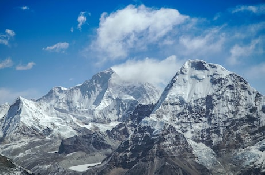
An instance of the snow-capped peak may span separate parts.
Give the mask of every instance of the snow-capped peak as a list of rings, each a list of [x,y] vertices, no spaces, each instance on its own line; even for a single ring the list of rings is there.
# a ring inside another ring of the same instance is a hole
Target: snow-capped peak
[[[129,113],[140,103],[154,103],[157,101],[159,93],[152,85],[146,84],[126,82],[119,77],[111,68],[93,75],[91,79],[86,81],[82,84],[71,88],[57,87],[52,88],[46,95],[36,101],[24,99],[23,97],[19,97],[15,103],[11,107],[6,109],[4,114],[0,114],[0,117],[4,119],[0,125],[5,129],[0,136],[10,135],[16,131],[17,132],[24,131],[24,128],[30,128],[38,133],[43,135],[48,130],[50,135],[68,137],[75,135],[79,127],[83,127],[89,129],[94,128],[91,126],[104,126],[103,130],[109,126],[109,130],[113,127]],[[12,128],[9,123],[12,123]]]
[[[186,61],[182,67],[181,66],[180,72],[184,73],[185,75],[185,70],[190,69],[196,70],[199,71],[205,71],[209,70],[207,71],[218,72],[224,74],[231,73],[225,69],[225,68],[220,65],[217,64],[207,63],[205,61],[196,59],[197,60],[190,60]]]
[[[173,103],[180,102],[178,103],[186,102],[200,98],[206,97],[208,95],[216,91],[215,82],[214,84],[213,79],[224,79],[227,75],[232,74],[220,65],[214,64],[209,64],[204,61],[200,60],[188,60],[181,68],[176,74],[168,85],[165,89],[161,97],[157,106],[158,108],[162,102],[168,102],[166,103],[175,102]]]
[[[149,125],[153,126],[159,130],[163,127],[165,122],[169,124],[183,122],[194,123],[193,118],[195,114],[199,116],[204,115],[201,119],[195,119],[201,121],[196,123],[193,127],[197,127],[198,130],[209,127],[207,123],[207,117],[205,113],[208,110],[213,113],[214,119],[221,125],[218,120],[228,120],[228,118],[242,118],[246,116],[246,109],[252,112],[252,108],[258,111],[262,111],[262,103],[264,104],[263,97],[241,77],[227,70],[221,66],[216,64],[210,64],[200,60],[188,60],[181,68],[172,79],[162,94],[151,115],[150,118],[146,118],[142,121],[144,125]],[[260,123],[261,125],[265,124],[265,119],[261,118]],[[189,131],[185,132],[185,134],[188,138],[191,137]],[[181,128],[183,127],[176,124],[177,128]],[[190,132],[195,132],[192,128]]]

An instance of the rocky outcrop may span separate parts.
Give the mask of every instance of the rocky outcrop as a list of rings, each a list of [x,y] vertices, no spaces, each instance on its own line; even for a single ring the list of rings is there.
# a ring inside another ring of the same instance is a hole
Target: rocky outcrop
[[[0,171],[2,175],[14,175],[12,174],[21,175],[34,175],[34,174],[27,170],[19,166],[18,166],[11,161],[11,160],[4,156],[0,155]]]
[[[112,147],[104,140],[103,136],[102,136],[97,133],[91,133],[89,134],[76,136],[69,138],[66,139],[61,142],[58,153],[60,154],[64,153],[67,154],[80,151],[84,152],[89,154],[100,150],[106,149],[110,149]]]
[[[3,154],[15,157],[15,161],[37,173],[64,174],[78,174],[70,167],[84,164],[89,167],[79,174],[115,174],[121,175],[146,174],[228,174],[265,174],[265,98],[253,88],[241,77],[232,72],[228,71],[220,65],[210,64],[200,60],[190,60],[185,63],[172,79],[157,102],[153,102],[157,93],[151,86],[144,84],[123,83],[111,69],[95,75],[92,79],[79,86],[69,89],[59,87],[55,88],[44,97],[36,102],[20,98],[15,104],[10,106],[7,114],[1,117],[2,138],[10,138],[4,140],[1,146]],[[22,138],[27,138],[26,145]],[[20,142],[11,142],[12,139]]]

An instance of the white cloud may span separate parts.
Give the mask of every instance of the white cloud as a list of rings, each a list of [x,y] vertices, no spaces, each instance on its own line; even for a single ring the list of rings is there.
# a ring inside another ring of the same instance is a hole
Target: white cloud
[[[27,6],[23,6],[21,7],[20,8],[20,9],[25,10],[29,10],[29,7]]]
[[[261,78],[265,79],[263,78],[265,77],[260,75],[265,75],[265,63],[260,63],[262,64],[255,65],[250,67],[247,72],[246,75],[248,78],[255,79]]]
[[[74,30],[72,26],[70,30],[73,34],[73,32]]]
[[[8,45],[8,40],[6,39],[1,35],[0,36],[0,44]]]
[[[54,52],[63,52],[69,47],[69,43],[65,42],[60,42],[52,46],[49,46],[45,48],[42,49],[44,50]]]
[[[223,14],[219,12],[219,13],[216,14],[213,19],[215,21],[219,19],[222,15]]]
[[[36,65],[34,62],[30,62],[26,65],[20,65],[16,66],[16,70],[27,70],[32,69],[33,66]]]
[[[108,60],[115,62],[120,59],[152,57],[160,58],[164,58],[168,55],[176,55],[180,60],[195,59],[203,59],[207,61],[224,65],[233,71],[242,73],[243,70],[247,70],[251,65],[260,63],[264,58],[264,21],[253,13],[260,14],[260,9],[264,6],[246,7],[238,8],[237,15],[231,13],[231,9],[219,13],[210,19],[190,17],[179,13],[177,9],[159,9],[149,8],[143,5],[139,6],[130,5],[126,7],[109,14],[105,13],[101,15],[99,26],[97,30],[97,34],[89,47],[87,47],[84,53],[88,57],[95,56],[99,58],[98,63],[104,63]],[[127,69],[134,71],[128,65],[137,65],[136,67],[140,67],[137,63],[145,64],[147,61],[132,60],[122,64],[125,68],[119,68],[123,71]],[[142,77],[140,73],[133,73],[132,77]],[[243,11],[248,9],[247,13],[239,13],[240,9]],[[130,73],[124,74],[130,77]],[[235,66],[241,63],[241,66]],[[155,80],[151,82],[159,82]]]
[[[241,59],[248,56],[252,54],[256,46],[259,42],[259,40],[253,40],[249,45],[241,46],[240,46],[237,44],[233,46],[230,50],[230,54],[231,54],[229,58],[227,59],[227,63],[230,65],[236,65],[241,63],[241,60],[238,59],[242,58]]]
[[[78,23],[77,29],[78,28],[80,31],[82,29],[82,25],[85,24],[86,20],[86,15],[85,17],[86,13],[87,12],[80,12],[80,13],[77,19]],[[90,15],[90,13],[87,14]]]
[[[265,14],[265,4],[259,4],[261,5],[251,6],[237,6],[234,10],[233,8],[232,13],[236,13],[241,12],[248,11],[258,15]]]
[[[178,60],[175,55],[173,55],[163,60],[159,60],[155,59],[147,58],[143,60],[127,60],[125,63],[118,65],[113,66],[112,69],[123,79],[131,81],[146,82],[152,83],[158,87],[165,86],[175,74],[177,72],[184,62],[183,60]]]
[[[12,89],[1,87],[0,88],[0,104],[2,104],[6,103],[6,102],[10,104],[14,103],[15,100],[20,96],[24,97],[25,98],[32,99],[33,97],[33,99],[41,97],[41,95],[37,90],[33,89],[29,89],[22,91],[16,91]]]
[[[223,45],[225,41],[225,37],[224,34],[220,34],[220,29],[213,28],[215,29],[210,29],[198,36],[186,35],[180,36],[179,38],[179,42],[180,46],[184,46],[184,48],[180,47],[179,53],[189,57],[189,59],[198,59],[198,57],[210,56],[211,54],[215,54],[221,51]],[[202,59],[206,59],[204,58],[199,58]]]
[[[13,30],[7,29],[5,31],[8,37],[14,37],[15,36],[15,32]]]
[[[167,34],[171,32],[174,27],[183,23],[190,17],[182,15],[177,10],[173,9],[165,9],[167,8],[156,9],[148,8],[143,5],[137,7],[132,5],[130,5],[125,8],[117,11],[110,14],[104,13],[101,15],[99,28],[97,30],[97,36],[95,41],[91,44],[90,49],[95,50],[99,53],[111,59],[120,59],[126,57],[131,50],[143,50],[147,48],[151,44],[159,44]]]
[[[8,67],[12,67],[13,65],[13,60],[12,62],[11,58],[8,58],[2,61],[0,61],[0,69],[7,68]]]
[[[13,38],[15,36],[15,32],[13,30],[7,29],[5,30],[5,34],[0,34],[0,44],[9,45],[9,40]]]

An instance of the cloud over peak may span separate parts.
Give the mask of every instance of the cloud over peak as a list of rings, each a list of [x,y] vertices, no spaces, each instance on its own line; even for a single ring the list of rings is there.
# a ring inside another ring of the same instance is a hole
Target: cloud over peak
[[[122,79],[130,81],[145,82],[151,83],[157,86],[158,87],[164,87],[170,80],[182,65],[184,62],[183,60],[179,60],[175,55],[173,55],[163,60],[154,59],[150,58],[146,58],[142,60],[127,60],[125,63],[113,66],[112,68]]]
[[[43,50],[54,52],[65,52],[65,50],[69,47],[69,43],[65,42],[60,42],[56,44],[55,45],[46,47],[47,48],[43,48]]]
[[[111,59],[120,59],[126,57],[130,52],[130,50],[143,50],[151,44],[156,44],[166,36],[175,26],[185,22],[185,20],[189,18],[188,16],[182,15],[175,9],[166,9],[168,8],[155,9],[149,8],[143,5],[137,7],[133,5],[130,5],[125,8],[117,11],[110,14],[104,13],[101,15],[99,27],[97,30],[97,35],[95,40],[91,45],[91,50],[96,50]]]

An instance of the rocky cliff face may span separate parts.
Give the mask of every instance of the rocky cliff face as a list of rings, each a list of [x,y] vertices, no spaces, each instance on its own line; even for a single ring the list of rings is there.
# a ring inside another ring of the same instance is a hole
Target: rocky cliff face
[[[241,77],[233,73],[226,70],[220,65],[211,64],[198,60],[193,60],[185,63],[182,68],[178,71],[164,91],[156,105],[149,109],[149,112],[141,113],[140,108],[136,108],[128,125],[135,123],[133,133],[126,141],[122,142],[116,151],[102,163],[102,166],[94,168],[99,172],[103,174],[174,174],[261,174],[265,173],[265,156],[264,152],[265,138],[265,128],[264,97],[254,89]],[[88,170],[86,174],[93,174],[96,170]]]
[[[1,144],[2,152],[13,157],[17,156],[15,161],[22,164],[27,160],[24,165],[35,172],[41,173],[74,174],[191,174],[265,174],[265,98],[253,88],[241,77],[216,64],[210,64],[200,60],[192,60],[186,62],[173,78],[157,101],[155,100],[158,93],[150,84],[135,84],[123,81],[111,70],[97,74],[90,80],[79,86],[68,89],[59,87],[52,90],[44,97],[34,102],[21,98],[14,104],[10,106],[8,112],[1,120],[2,138],[17,139],[16,132],[20,136],[25,134],[28,139],[39,138],[18,146],[18,142]],[[40,154],[29,155],[26,150]],[[80,173],[78,170],[83,163],[85,166]],[[39,158],[45,156],[45,160]]]
[[[242,161],[252,169],[259,169],[259,171],[264,171],[264,153],[260,151],[259,146],[252,149],[251,146],[258,145],[263,145],[265,142],[264,138],[265,128],[264,97],[254,89],[241,77],[233,73],[226,70],[219,65],[208,64],[202,60],[187,61],[181,69],[174,77],[163,93],[158,103],[149,118],[143,119],[143,124],[152,126],[158,133],[163,128],[165,124],[170,124],[185,136],[190,142],[196,156],[200,157],[202,153],[198,150],[198,146],[202,145],[213,153],[213,160],[198,159],[198,162],[204,165],[215,173],[216,170],[224,173],[233,172],[237,173],[242,171],[243,167],[241,167],[239,162]],[[253,156],[251,160],[243,160],[244,154]],[[238,157],[240,160],[237,165],[232,165]],[[208,161],[212,161],[219,165],[208,164]]]
[[[11,160],[4,156],[0,155],[0,171],[2,175],[15,175],[13,174],[20,175],[34,175],[34,174],[13,163]]]
[[[83,156],[73,154],[73,160],[83,160],[75,162],[78,163],[87,160],[86,156],[96,154],[95,160],[101,160],[118,146],[120,142],[113,139],[104,140],[107,138],[106,130],[110,130],[120,123],[126,120],[129,115],[138,104],[151,104],[156,102],[159,97],[159,91],[150,84],[145,84],[134,82],[127,82],[121,79],[113,70],[109,69],[93,76],[91,80],[86,81],[82,84],[69,89],[61,87],[55,87],[49,93],[38,100],[34,101],[19,97],[13,105],[0,105],[0,133],[1,143],[0,145],[1,153],[11,158],[16,162],[37,173],[44,173],[49,166],[49,172],[65,172],[64,169],[71,164],[71,156],[67,157],[67,153],[80,152],[84,152]]]
[[[1,114],[1,124],[0,137],[7,139],[11,137],[15,140],[14,133],[18,133],[31,136],[38,135],[46,137],[51,135],[57,137],[67,138],[78,134],[78,128],[86,128],[92,130],[96,130],[98,129],[102,131],[113,128],[119,122],[125,120],[126,116],[133,111],[137,104],[154,103],[157,101],[159,93],[151,84],[132,83],[121,80],[117,74],[110,69],[99,73],[93,76],[91,80],[86,81],[81,85],[68,89],[61,87],[55,87],[46,95],[36,101],[29,100],[19,97],[14,104],[9,107],[1,106],[1,113],[6,112],[5,114]]]
[[[187,141],[184,136],[184,135],[175,130],[175,127],[169,126],[159,134],[154,134],[154,130],[150,127],[143,127],[141,126],[136,129],[134,134],[126,141],[122,142],[118,148],[112,154],[109,159],[106,159],[106,164],[102,167],[100,167],[99,174],[128,174],[132,175],[141,174],[143,175],[148,174],[210,174],[209,170],[195,161],[195,157],[192,152],[192,148]],[[91,174],[95,173],[91,170],[86,173]]]

